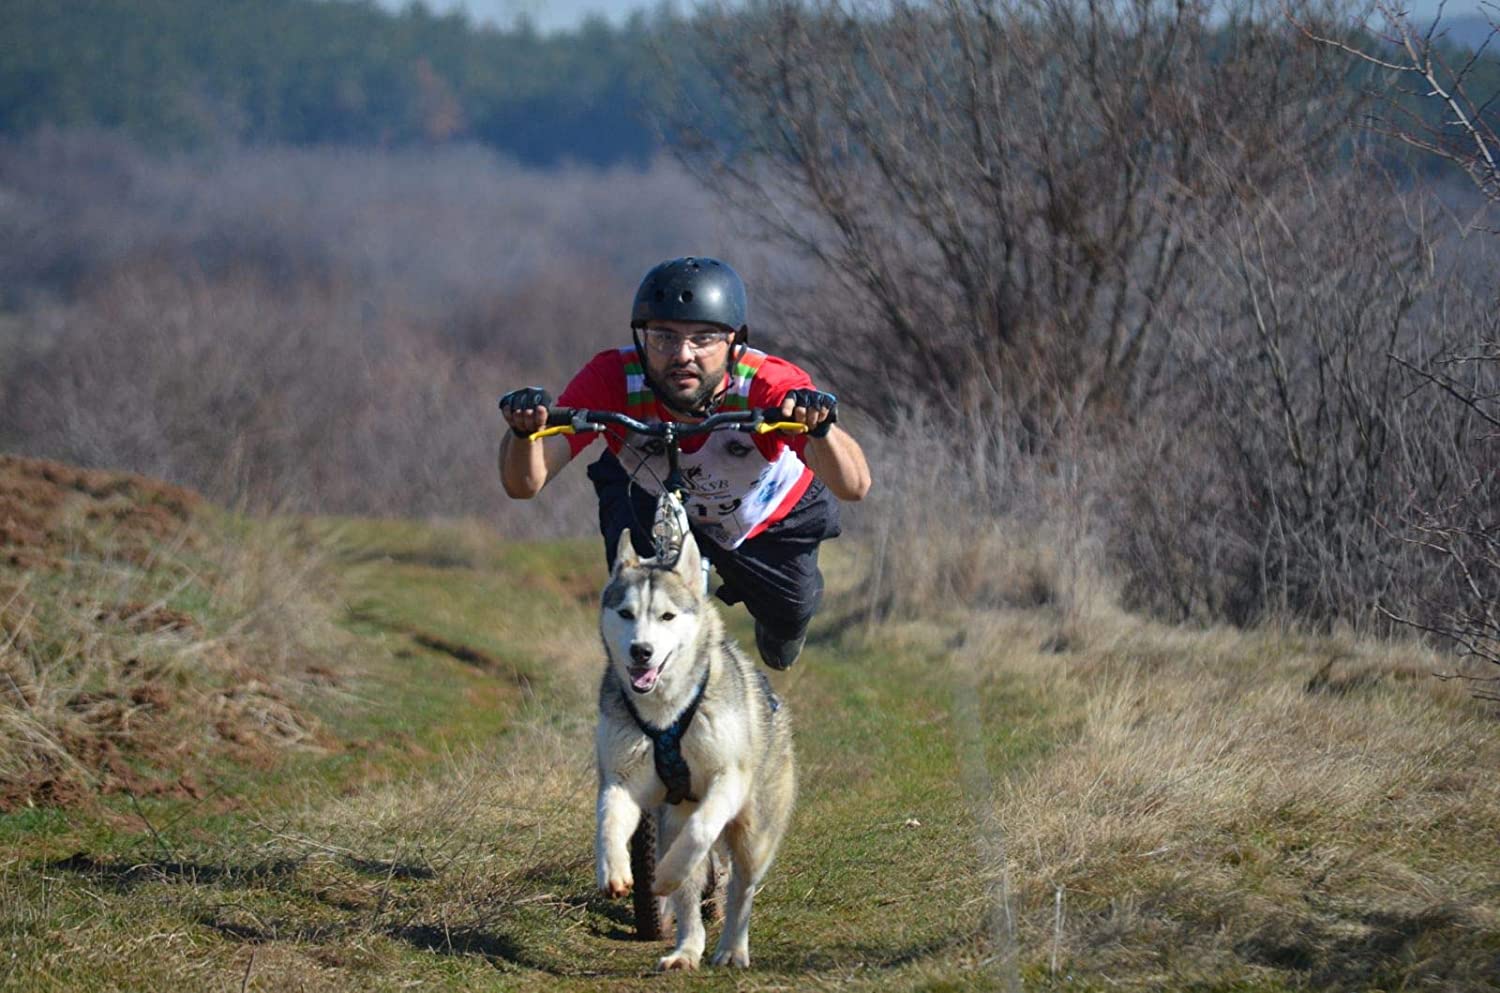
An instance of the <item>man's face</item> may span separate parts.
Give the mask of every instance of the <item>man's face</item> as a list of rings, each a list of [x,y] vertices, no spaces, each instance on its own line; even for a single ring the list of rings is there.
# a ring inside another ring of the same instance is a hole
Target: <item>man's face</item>
[[[654,321],[642,333],[649,373],[674,405],[687,410],[697,409],[713,396],[723,385],[732,349],[732,334],[715,324],[677,321]]]

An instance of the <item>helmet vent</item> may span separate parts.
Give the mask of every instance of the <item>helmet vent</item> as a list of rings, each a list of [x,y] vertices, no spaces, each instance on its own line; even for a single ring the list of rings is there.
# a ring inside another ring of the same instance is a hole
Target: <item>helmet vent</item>
[[[691,290],[683,290],[680,296],[681,301],[685,303],[689,303],[693,301],[694,295]]]

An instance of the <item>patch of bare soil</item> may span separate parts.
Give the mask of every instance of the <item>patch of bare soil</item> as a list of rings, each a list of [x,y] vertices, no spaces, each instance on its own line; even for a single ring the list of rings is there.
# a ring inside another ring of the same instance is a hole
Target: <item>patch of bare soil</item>
[[[91,532],[105,536],[121,555],[137,562],[146,559],[158,543],[182,532],[202,498],[187,489],[133,474],[81,469],[46,460],[0,454],[0,555],[12,566],[24,569],[61,567],[66,554],[78,548],[80,537]]]
[[[190,770],[181,768],[186,741],[180,719],[186,708],[183,696],[158,683],[144,683],[120,690],[77,692],[66,697],[52,714],[46,708],[57,703],[40,698],[33,687],[29,696],[38,698],[25,739],[20,745],[22,763],[8,763],[0,778],[0,813],[33,806],[77,806],[98,795],[131,794],[138,796],[201,796],[203,792]],[[22,687],[7,675],[10,687]]]
[[[156,604],[147,604],[137,601],[129,601],[100,611],[95,615],[99,622],[114,621],[122,623],[135,633],[143,633],[170,631],[195,632],[198,627],[196,620],[188,613]]]

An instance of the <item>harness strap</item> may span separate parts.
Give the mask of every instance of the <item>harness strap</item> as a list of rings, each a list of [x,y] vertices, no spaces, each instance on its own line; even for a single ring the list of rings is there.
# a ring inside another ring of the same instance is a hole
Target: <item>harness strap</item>
[[[681,740],[692,721],[704,695],[710,672],[706,668],[704,675],[691,701],[668,728],[661,729],[647,723],[639,714],[622,686],[620,690],[622,700],[638,727],[652,741],[654,765],[658,776],[667,788],[666,804],[675,805],[687,800],[696,803],[698,798],[691,795],[691,781],[690,770],[681,751]]]
[[[781,708],[781,700],[776,694],[766,674],[762,671],[757,670],[761,688],[769,709],[772,714],[776,713]]]

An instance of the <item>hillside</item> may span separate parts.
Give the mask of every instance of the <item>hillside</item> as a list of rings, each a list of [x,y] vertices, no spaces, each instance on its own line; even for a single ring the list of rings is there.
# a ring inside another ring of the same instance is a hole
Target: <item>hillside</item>
[[[5,749],[0,754],[0,813],[87,806],[101,796],[202,798],[204,776],[220,762],[268,768],[288,748],[314,747],[326,736],[301,699],[309,686],[338,681],[323,657],[319,636],[324,622],[298,600],[306,589],[285,545],[274,534],[254,535],[186,490],[133,474],[82,470],[42,460],[0,456],[0,669]]]
[[[1477,13],[1463,16],[1452,17],[1442,20],[1436,29],[1449,43],[1467,49],[1493,52],[1494,38],[1496,29],[1489,18]]]
[[[1411,645],[1288,633],[1169,629],[1120,612],[1098,597],[1070,619],[1044,605],[876,622],[863,616],[871,558],[855,539],[829,546],[830,601],[802,663],[775,681],[796,717],[803,786],[790,838],[757,904],[749,975],[650,976],[659,947],[628,940],[626,909],[592,890],[592,699],[600,663],[592,610],[602,575],[594,542],[504,543],[477,525],[365,519],[243,520],[147,480],[5,459],[5,673],[27,673],[88,726],[102,729],[120,753],[66,790],[33,790],[0,816],[0,934],[9,953],[3,989],[807,989],[1494,989],[1500,972],[1499,729],[1493,710],[1429,674],[1442,663]],[[213,699],[260,699],[256,735],[295,725],[304,733],[259,742],[185,719],[166,749],[156,713],[207,712]],[[16,737],[42,698],[4,695],[5,769],[35,764]],[[139,697],[130,681],[145,669],[161,674]]]

